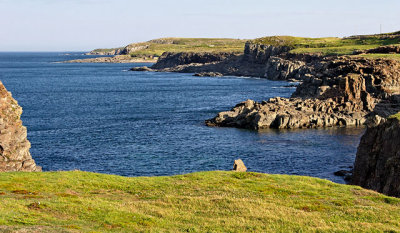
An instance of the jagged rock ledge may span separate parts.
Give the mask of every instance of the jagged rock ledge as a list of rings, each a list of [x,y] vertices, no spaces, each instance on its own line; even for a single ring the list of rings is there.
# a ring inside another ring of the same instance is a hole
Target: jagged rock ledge
[[[322,56],[318,54],[291,54],[288,47],[254,44],[249,42],[245,44],[244,54],[216,53],[164,53],[156,64],[151,67],[137,67],[130,69],[134,71],[149,71],[195,73],[196,76],[218,76],[225,75],[261,77],[273,80],[300,81],[291,99],[277,98],[259,103],[252,101],[247,101],[238,105],[230,111],[220,113],[212,119],[205,121],[208,126],[234,127],[254,129],[273,128],[295,128],[341,126],[356,126],[364,124],[369,116],[379,115],[384,118],[400,109],[400,61],[343,56]],[[382,47],[376,51],[397,51],[395,47]]]
[[[368,117],[376,115],[386,117],[400,110],[400,62],[388,60],[372,60],[357,58],[340,57],[338,58],[324,58],[320,61],[314,61],[284,74],[292,78],[297,76],[301,77],[303,82],[297,87],[291,98],[274,98],[259,103],[249,100],[236,105],[232,110],[220,113],[215,117],[205,122],[209,126],[233,127],[253,129],[278,128],[299,128],[345,126],[357,126],[365,124]]]
[[[400,197],[400,111],[397,115],[390,117],[386,120],[381,120],[382,122],[376,126],[369,127],[361,139],[357,152],[352,179],[352,184],[358,185],[370,189],[392,196]]]
[[[207,126],[216,126],[245,128],[257,130],[269,128],[309,128],[320,127],[343,126],[359,126],[365,123],[368,112],[373,108],[375,104],[366,89],[364,80],[358,74],[351,74],[341,79],[339,85],[322,94],[317,98],[304,99],[300,98],[284,98],[276,97],[259,103],[252,100],[248,100],[237,105],[230,111],[220,113],[214,118],[206,121]],[[338,93],[338,95],[331,97],[331,93]]]
[[[1,108],[0,117],[0,172],[17,171],[41,171],[41,167],[35,165],[35,161],[33,160],[29,151],[30,147],[30,143],[27,139],[27,129],[22,124],[20,117],[22,113],[22,109],[18,104],[16,100],[12,97],[11,93],[7,91],[3,84],[0,81],[0,110]]]

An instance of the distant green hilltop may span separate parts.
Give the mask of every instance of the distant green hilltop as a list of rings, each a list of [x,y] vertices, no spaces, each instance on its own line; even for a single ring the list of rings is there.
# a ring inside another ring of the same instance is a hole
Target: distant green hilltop
[[[264,44],[279,46],[287,46],[293,49],[289,52],[296,53],[321,53],[324,55],[348,55],[352,54],[357,50],[364,50],[376,48],[385,45],[400,45],[400,30],[399,32],[371,35],[363,35],[341,38],[335,37],[313,38],[302,37],[280,36],[264,37],[252,40],[253,43]]]
[[[376,48],[385,45],[400,45],[400,31],[397,32],[371,35],[359,35],[342,38],[336,37],[310,38],[306,37],[282,36],[271,36],[259,38],[251,40],[241,39],[217,38],[163,38],[151,40],[146,42],[134,43],[130,44],[125,47],[108,49],[95,49],[88,54],[111,53],[110,55],[129,55],[132,57],[159,57],[165,52],[225,52],[242,53],[246,42],[277,46],[286,46],[291,48],[290,53],[316,53],[324,55],[350,55],[359,50],[364,50]],[[374,58],[382,57],[400,59],[398,54],[370,54],[362,56],[368,56]]]
[[[114,55],[129,55],[132,57],[157,57],[161,56],[165,52],[235,52],[239,53],[243,52],[244,46],[247,40],[237,39],[215,38],[159,38],[161,39],[156,39],[145,42],[135,43],[130,44],[125,47],[121,48],[105,49],[96,49],[90,52],[90,54],[95,54],[100,52],[108,53],[120,50],[120,51]]]

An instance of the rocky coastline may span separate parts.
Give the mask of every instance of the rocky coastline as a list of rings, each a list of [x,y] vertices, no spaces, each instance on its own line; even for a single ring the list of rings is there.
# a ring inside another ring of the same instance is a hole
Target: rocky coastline
[[[27,138],[27,129],[22,124],[20,117],[22,113],[22,109],[18,104],[16,100],[12,97],[11,93],[7,91],[3,84],[0,81],[0,106],[1,110],[0,117],[0,172],[25,171],[41,171],[41,167],[37,166],[29,151],[31,145]]]
[[[115,55],[117,56],[109,57],[99,57],[95,58],[79,59],[64,61],[61,63],[153,63],[157,62],[157,58],[145,57],[139,58],[141,57],[132,57],[128,55]]]
[[[368,128],[359,145],[354,167],[351,171],[342,170],[334,173],[343,177],[348,182],[392,196],[400,197],[400,142],[400,113],[395,117],[388,117],[400,111],[400,62],[392,59],[371,59],[358,56],[323,56],[319,54],[290,54],[288,47],[276,47],[247,43],[243,54],[211,54],[167,53],[162,55],[157,63],[151,67],[136,67],[130,70],[135,71],[174,72],[194,73],[198,77],[208,76],[219,77],[225,75],[250,76],[266,78],[272,80],[296,81],[300,83],[290,98],[284,98],[276,97],[260,102],[248,100],[238,104],[230,110],[218,113],[214,118],[205,121],[207,126],[244,128],[254,130],[260,130],[270,128],[286,129],[301,128],[334,127],[351,127],[367,125]],[[358,51],[354,54],[385,53],[399,53],[400,46],[383,46],[374,49],[363,51]]]
[[[192,73],[196,76],[212,76],[217,77],[225,75],[261,77],[273,80],[299,81],[300,83],[290,98],[272,98],[261,103],[250,100],[240,103],[229,111],[220,112],[217,116],[206,121],[206,125],[211,126],[244,128],[257,130],[269,128],[305,128],[343,126],[357,126],[364,125],[368,119],[377,115],[383,118],[400,111],[400,62],[388,59],[373,59],[351,56],[323,56],[319,54],[289,54],[290,47],[255,44],[247,42],[243,54],[215,53],[164,53],[153,67],[135,67],[130,70],[135,71],[176,72]],[[368,53],[385,51],[390,52],[397,51],[398,46],[384,46],[373,50],[364,51]]]
[[[101,57],[93,58],[79,59],[63,61],[62,63],[156,63],[159,57],[153,56],[144,56],[146,55],[138,56],[131,56],[130,54],[136,51],[147,49],[150,45],[147,43],[134,43],[126,46],[122,48],[108,49],[96,49],[84,54],[87,55],[112,56],[113,57]]]

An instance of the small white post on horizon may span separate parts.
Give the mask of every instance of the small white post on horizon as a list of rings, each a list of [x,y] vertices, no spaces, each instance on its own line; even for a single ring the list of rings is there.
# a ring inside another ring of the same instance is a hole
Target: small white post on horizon
[[[380,34],[382,34],[382,24],[380,24]]]

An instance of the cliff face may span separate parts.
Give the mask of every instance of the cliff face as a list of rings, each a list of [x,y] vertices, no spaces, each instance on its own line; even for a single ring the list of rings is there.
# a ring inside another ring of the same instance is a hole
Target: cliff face
[[[117,55],[121,54],[122,49],[118,48],[119,49],[109,49],[111,50],[105,49],[107,50],[98,49],[91,51],[90,52],[85,54],[86,55]]]
[[[377,126],[368,128],[366,132],[362,137],[359,145],[355,162],[352,180],[353,184],[377,191],[392,196],[400,197],[400,119],[392,117]]]
[[[0,157],[0,172],[11,171],[41,171],[41,167],[35,165],[35,161],[33,160],[29,151],[30,147],[30,143],[27,139],[27,129],[22,124],[20,117],[22,113],[22,109],[17,102],[6,89],[0,81]]]
[[[229,111],[219,113],[215,118],[205,121],[208,126],[234,127],[254,129],[277,128],[299,128],[345,126],[357,126],[366,123],[368,115],[378,115],[386,117],[400,110],[399,96],[400,92],[400,62],[388,60],[371,60],[360,58],[336,57],[317,58],[298,60],[290,60],[278,57],[270,57],[267,63],[270,75],[279,79],[298,78],[303,81],[297,88],[290,99],[280,98],[275,98],[259,103],[249,100],[239,104]]]
[[[215,76],[225,75],[262,77],[272,80],[296,80],[301,82],[293,94],[291,99],[275,98],[259,103],[250,100],[239,104],[230,111],[222,112],[212,119],[206,121],[206,125],[213,126],[234,127],[254,129],[279,128],[327,127],[334,126],[357,126],[365,123],[369,115],[377,115],[385,117],[400,110],[400,62],[386,59],[370,59],[344,56],[340,57],[328,57],[317,54],[289,54],[290,47],[259,44],[248,42],[245,46],[244,53],[240,55],[217,53],[200,54],[196,53],[164,53],[156,64],[150,68],[133,68],[134,71],[151,71],[197,73],[200,77],[204,74],[219,74]],[[384,47],[385,52],[389,48]]]
[[[173,68],[178,66],[194,64],[205,64],[209,63],[220,62],[235,56],[235,53],[227,53],[223,52],[219,53],[206,53],[184,52],[176,53],[170,52],[165,52],[159,59],[157,63],[151,67],[154,69],[160,69]]]
[[[280,55],[280,54],[288,52],[291,48],[284,46],[276,46],[260,44],[250,43],[252,42],[247,42],[245,45],[244,54],[244,58],[243,56],[244,61],[246,61],[252,63],[261,64],[265,65],[266,63],[270,58],[270,57]]]

